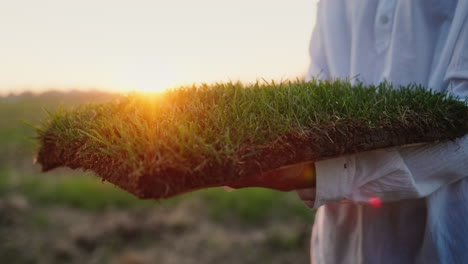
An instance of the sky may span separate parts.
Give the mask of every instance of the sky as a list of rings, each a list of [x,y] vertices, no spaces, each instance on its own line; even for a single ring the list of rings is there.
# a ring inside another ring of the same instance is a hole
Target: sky
[[[315,21],[315,0],[172,0],[21,0],[9,1],[0,1],[0,94],[13,92],[73,89],[94,89],[120,91],[139,90],[159,90],[184,84],[229,81],[251,82],[263,79],[294,79],[305,74],[309,60],[308,49],[310,37]]]

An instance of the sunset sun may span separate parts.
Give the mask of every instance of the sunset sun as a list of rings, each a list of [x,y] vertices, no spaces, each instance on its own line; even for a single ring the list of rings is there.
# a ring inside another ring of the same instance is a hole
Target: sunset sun
[[[177,84],[175,80],[165,79],[163,78],[159,79],[155,78],[153,79],[142,79],[134,81],[132,87],[131,85],[131,90],[139,92],[151,93],[156,92],[163,92],[163,91],[173,87]]]
[[[130,91],[144,92],[146,93],[161,92],[168,89],[183,83],[183,77],[180,73],[176,68],[169,65],[159,65],[155,62],[153,63],[139,63],[140,67],[138,68],[130,68],[126,70],[124,75],[119,77],[123,78],[121,79],[121,85],[125,87],[125,90]]]

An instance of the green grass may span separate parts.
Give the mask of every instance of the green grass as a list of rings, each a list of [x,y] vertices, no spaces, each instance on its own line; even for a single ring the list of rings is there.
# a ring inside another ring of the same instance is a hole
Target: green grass
[[[51,92],[48,92],[37,95],[30,93],[0,97],[0,166],[10,164],[27,157],[33,156],[33,146],[38,143],[34,139],[36,132],[22,122],[24,120],[30,123],[38,123],[47,117],[46,108],[50,111],[54,111],[61,105],[66,105],[70,107],[85,103],[96,103],[108,101],[117,96],[114,94],[99,92],[73,92],[67,93]]]
[[[11,193],[21,193],[30,201],[36,205],[49,206],[63,206],[94,211],[98,211],[110,208],[138,208],[154,206],[155,201],[141,200],[111,184],[102,182],[92,175],[83,173],[62,173],[58,175],[33,175],[35,174],[23,175],[15,179],[11,175],[15,172],[10,169],[0,169],[0,198],[6,196]]]
[[[15,96],[0,97],[0,199],[14,193],[18,193],[23,195],[37,206],[64,206],[77,208],[85,210],[97,210],[114,207],[119,208],[128,208],[146,206],[153,204],[149,201],[142,201],[110,184],[105,184],[88,174],[64,171],[47,175],[37,174],[37,165],[33,166],[32,162],[34,154],[32,145],[36,143],[33,139],[35,132],[21,121],[26,120],[34,124],[47,117],[46,108],[53,111],[61,105],[74,106],[85,103],[97,103],[112,100],[117,95],[100,92],[73,92],[69,93],[49,92],[38,95],[27,93]]]
[[[142,208],[155,209],[159,207],[167,207],[172,208],[188,199],[201,199],[206,206],[208,214],[213,221],[222,223],[230,221],[250,225],[257,223],[262,223],[268,220],[277,219],[284,221],[294,218],[299,218],[303,220],[313,222],[313,212],[302,204],[294,193],[286,193],[260,188],[253,188],[241,189],[228,193],[220,188],[213,188],[183,195],[159,202],[148,200],[141,200],[109,183],[102,182],[90,174],[77,173],[57,175],[49,175],[55,178],[51,178],[46,175],[32,175],[24,176],[13,184],[9,180],[9,170],[1,169],[0,174],[0,199],[10,193],[21,193],[36,206],[61,206],[89,211],[101,211],[112,208],[117,209]]]
[[[299,217],[306,221],[312,222],[313,218],[313,212],[304,205],[298,202],[297,194],[291,193],[285,194],[274,190],[259,188],[254,188],[240,189],[227,193],[220,188],[212,188],[201,192],[205,199],[210,205],[209,213],[213,220],[223,222],[232,219],[239,219],[246,223],[262,223],[270,219],[280,219],[284,220],[296,217]]]
[[[118,213],[127,212],[131,215],[140,214],[140,209],[158,214],[163,218],[174,213],[178,214],[180,210],[186,210],[186,215],[191,218],[193,211],[197,214],[194,218],[212,225],[225,227],[229,234],[234,234],[240,230],[256,230],[256,232],[266,232],[270,222],[279,223],[292,229],[288,234],[273,232],[269,239],[273,249],[267,248],[254,242],[261,256],[253,258],[267,262],[278,257],[270,253],[272,249],[284,257],[284,252],[297,243],[295,237],[299,231],[290,223],[300,218],[306,226],[312,225],[311,217],[313,213],[302,205],[295,193],[271,192],[265,195],[265,190],[254,188],[227,193],[218,189],[201,191],[158,202],[150,201],[142,201],[108,183],[104,183],[98,178],[82,172],[62,169],[47,173],[39,173],[38,165],[33,165],[32,138],[36,132],[21,122],[22,119],[34,124],[47,117],[44,107],[53,113],[60,105],[71,107],[81,104],[111,101],[116,96],[83,92],[81,93],[47,93],[35,95],[27,94],[0,98],[0,201],[1,205],[0,234],[0,253],[1,263],[67,263],[71,261],[86,263],[88,258],[69,257],[57,254],[56,245],[63,245],[63,240],[75,244],[69,230],[92,224],[94,220],[113,212],[104,212],[108,209],[119,208]],[[128,249],[132,250],[137,247],[142,250],[160,243],[165,245],[172,240],[176,241],[187,234],[189,238],[181,242],[190,244],[200,222],[186,224],[182,221],[180,230],[174,230],[174,222],[168,230],[158,230],[155,237],[151,228],[143,245],[140,238],[106,238],[93,252],[94,260],[99,261],[117,256]],[[25,198],[29,205],[24,211],[4,208],[10,198],[15,196]],[[219,248],[225,251],[224,244],[229,243],[230,238],[220,237],[215,240]],[[256,198],[263,195],[275,202],[264,209],[265,200]],[[243,254],[252,256],[251,246],[247,245],[240,248]],[[306,259],[307,251],[305,247],[298,252]],[[78,250],[86,256],[90,255],[88,250]],[[84,217],[73,218],[75,214],[82,214]],[[222,207],[222,203],[235,208]],[[218,252],[218,248],[206,248]],[[161,231],[164,236],[157,236]],[[250,217],[249,212],[256,215]],[[219,202],[222,199],[230,201]],[[134,213],[133,208],[139,208]],[[306,234],[311,228],[307,227]],[[93,218],[84,221],[88,217]],[[218,241],[229,241],[224,243]]]
[[[29,202],[31,211],[27,217],[32,224],[41,228],[50,221],[47,209],[51,207],[58,208],[71,208],[85,212],[98,213],[106,209],[115,208],[126,210],[137,208],[147,208],[152,211],[162,207],[170,210],[194,199],[203,199],[201,211],[207,212],[207,219],[222,224],[230,221],[247,226],[260,224],[264,221],[286,221],[291,218],[298,218],[308,223],[312,223],[313,212],[303,206],[295,193],[287,193],[270,191],[257,188],[251,188],[227,193],[220,189],[210,189],[176,197],[159,202],[140,200],[126,192],[89,174],[78,171],[60,170],[44,174],[38,172],[37,165],[33,166],[32,138],[35,131],[21,122],[22,119],[36,124],[48,116],[44,108],[54,111],[61,105],[65,107],[74,107],[80,104],[110,101],[115,99],[115,95],[91,93],[48,93],[36,95],[28,94],[0,98],[0,200],[7,199],[10,194],[18,194],[26,198]],[[12,253],[10,249],[4,247],[0,255],[4,256],[7,251]],[[15,252],[12,256],[17,256],[14,260],[18,261],[18,256]],[[265,198],[271,199],[272,203],[266,202]],[[0,225],[5,224],[0,219]],[[29,228],[23,225],[23,229]]]
[[[232,83],[184,87],[169,91],[160,96],[132,95],[111,103],[86,105],[73,109],[63,108],[50,114],[50,122],[44,123],[38,128],[39,136],[53,136],[57,142],[66,144],[75,141],[85,143],[78,151],[83,155],[95,151],[126,160],[133,167],[138,167],[142,160],[149,160],[155,166],[162,164],[173,165],[190,171],[200,169],[206,165],[206,160],[213,160],[220,163],[227,159],[239,160],[243,157],[236,156],[241,145],[247,142],[257,145],[266,144],[289,132],[304,133],[311,127],[323,126],[349,119],[364,123],[371,127],[379,126],[389,121],[432,123],[434,127],[445,126],[455,123],[459,117],[465,115],[466,109],[444,95],[429,92],[420,87],[414,85],[395,90],[388,84],[367,87],[360,84],[353,86],[347,82],[337,81],[333,82],[294,82],[246,85]],[[435,123],[440,118],[450,121],[447,123]]]
[[[20,188],[21,192],[27,194],[31,201],[34,201],[44,205],[64,205],[70,207],[82,209],[99,211],[110,208],[125,208],[150,207],[156,203],[153,201],[145,201],[137,199],[132,195],[123,191],[108,183],[99,182],[96,178],[89,175],[81,175],[77,178],[66,177],[58,178],[45,184],[40,177],[33,177],[26,180],[21,183]]]
[[[114,99],[116,95],[83,92],[79,93],[60,93],[50,92],[38,95],[25,94],[0,98],[0,149],[0,200],[12,194],[21,194],[38,209],[51,206],[60,207],[67,207],[94,212],[111,208],[142,208],[175,207],[187,200],[202,199],[213,221],[224,221],[229,218],[233,221],[240,221],[247,224],[252,224],[253,219],[263,220],[293,217],[305,218],[308,222],[312,213],[301,204],[294,193],[270,192],[256,188],[239,190],[238,192],[227,193],[219,189],[211,189],[177,197],[159,202],[139,200],[128,193],[87,173],[62,170],[45,174],[37,174],[37,165],[33,166],[32,161],[34,154],[31,147],[34,130],[23,124],[20,120],[26,120],[31,123],[38,123],[48,116],[44,108],[54,111],[61,105],[72,107],[80,104],[110,101]],[[275,202],[265,207],[265,199],[260,197],[266,193],[265,197]],[[232,205],[233,210],[229,209]]]
[[[56,149],[56,153],[66,152],[58,158],[67,161],[51,161],[52,165],[77,161],[73,166],[87,164],[85,168],[111,175],[123,170],[126,175],[158,175],[159,171],[177,171],[178,175],[206,175],[213,167],[231,164],[233,168],[250,160],[253,156],[257,157],[263,148],[289,136],[301,139],[319,131],[318,135],[331,146],[335,145],[328,132],[342,133],[340,141],[353,140],[353,128],[359,126],[374,129],[379,135],[389,129],[396,128],[388,135],[396,135],[396,139],[411,137],[415,129],[423,136],[437,134],[441,135],[428,140],[445,140],[467,133],[467,105],[441,93],[434,93],[414,84],[396,89],[386,82],[376,86],[353,85],[348,82],[338,80],[329,82],[318,81],[306,82],[302,81],[245,85],[238,83],[219,83],[211,85],[189,86],[171,90],[159,95],[150,95],[133,94],[108,103],[82,105],[76,108],[62,108],[50,113],[49,118],[36,128],[40,142]],[[44,165],[51,154],[46,152],[40,162]],[[162,183],[171,188],[168,175]],[[371,142],[364,142],[369,143],[366,151],[375,148]],[[345,124],[347,131],[340,130],[340,124]],[[404,139],[404,144],[417,143]],[[341,146],[333,146],[337,151],[341,151]],[[395,140],[388,138],[389,145]],[[327,145],[322,151],[327,152]],[[115,166],[108,166],[109,161]]]

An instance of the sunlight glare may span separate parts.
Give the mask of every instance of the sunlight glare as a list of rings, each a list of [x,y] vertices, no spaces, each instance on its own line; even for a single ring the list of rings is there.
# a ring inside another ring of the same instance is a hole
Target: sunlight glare
[[[125,90],[134,92],[155,93],[159,93],[171,88],[178,86],[182,84],[182,78],[180,74],[177,74],[178,71],[173,67],[158,65],[151,64],[149,65],[145,65],[146,67],[138,69],[127,69],[125,77],[123,75],[122,85],[127,88]],[[141,70],[145,68],[145,71]]]
[[[148,93],[157,93],[162,92],[166,90],[175,86],[175,82],[168,80],[163,79],[159,80],[148,80],[140,79],[142,80],[135,81],[132,86],[132,91]]]

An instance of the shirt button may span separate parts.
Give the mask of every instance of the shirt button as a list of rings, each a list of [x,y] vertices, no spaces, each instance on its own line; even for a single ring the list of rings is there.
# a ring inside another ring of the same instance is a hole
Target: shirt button
[[[389,17],[385,15],[382,15],[381,17],[380,15],[379,22],[384,25],[388,23],[389,21]]]

